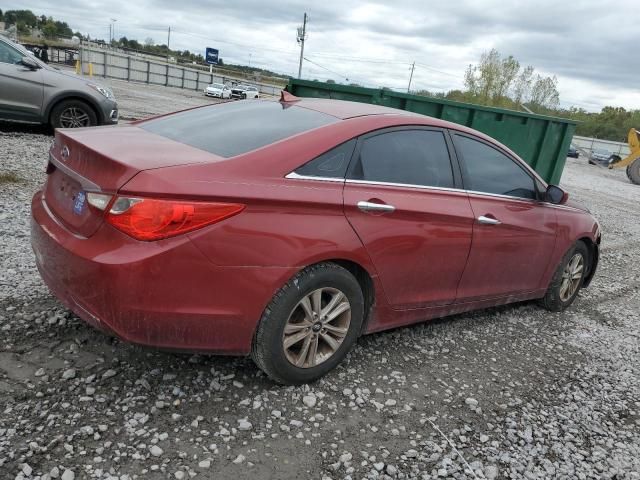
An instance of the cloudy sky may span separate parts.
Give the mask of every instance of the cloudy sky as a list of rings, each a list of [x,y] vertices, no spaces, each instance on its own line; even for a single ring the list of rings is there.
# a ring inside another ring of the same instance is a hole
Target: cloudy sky
[[[523,65],[533,65],[538,73],[557,76],[562,107],[574,105],[594,112],[606,104],[640,109],[640,67],[638,63],[640,43],[639,11],[637,2],[628,0],[578,0],[572,3],[553,0],[522,1],[490,0],[398,0],[394,1],[328,0],[309,2],[293,0],[231,0],[227,1],[171,0],[68,0],[63,3],[56,0],[0,0],[1,10],[25,8],[69,22],[72,28],[99,38],[108,38],[110,18],[115,18],[115,37],[127,36],[142,41],[149,36],[159,43],[166,43],[167,27],[172,26],[171,47],[201,52],[208,46],[220,49],[220,57],[229,63],[250,64],[297,76],[299,49],[295,38],[305,10],[309,17],[302,78],[357,82],[369,86],[387,86],[401,90],[407,88],[412,61],[417,63],[411,88],[444,91],[462,87],[465,69],[469,63],[477,63],[482,52],[496,47],[503,55],[513,55]]]

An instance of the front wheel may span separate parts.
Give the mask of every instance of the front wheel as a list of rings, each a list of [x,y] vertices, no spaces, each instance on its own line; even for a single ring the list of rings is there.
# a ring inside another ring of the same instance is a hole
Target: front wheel
[[[97,116],[93,109],[85,102],[73,99],[75,100],[64,100],[54,107],[51,113],[50,122],[52,128],[73,128],[88,127],[97,125]]]
[[[582,286],[587,273],[590,259],[588,248],[582,241],[578,241],[567,253],[563,258],[554,275],[546,293],[541,303],[547,310],[557,312],[562,311],[569,307],[575,300]]]
[[[334,263],[322,263],[305,268],[283,286],[274,296],[262,315],[252,346],[252,357],[257,365],[272,379],[282,384],[300,384],[314,381],[326,374],[340,363],[354,344],[361,330],[364,312],[364,301],[362,291],[355,277],[347,270]]]

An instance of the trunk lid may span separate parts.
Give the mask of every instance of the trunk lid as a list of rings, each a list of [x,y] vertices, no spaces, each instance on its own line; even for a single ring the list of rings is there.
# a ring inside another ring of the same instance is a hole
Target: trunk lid
[[[54,142],[50,150],[49,163],[47,169],[48,178],[44,190],[44,200],[51,213],[73,233],[86,237],[92,236],[102,223],[104,213],[88,205],[86,196],[88,192],[96,192],[114,195],[128,181],[140,171],[193,163],[200,163],[221,160],[221,157],[157,135],[133,126],[72,129],[57,130]]]

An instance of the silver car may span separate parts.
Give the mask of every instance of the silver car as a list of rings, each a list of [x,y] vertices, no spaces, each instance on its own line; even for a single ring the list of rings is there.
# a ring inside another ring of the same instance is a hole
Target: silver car
[[[40,61],[24,48],[0,35],[0,119],[49,124],[54,128],[71,128],[118,123],[118,114],[117,103],[113,94],[109,89],[92,81],[54,68]]]

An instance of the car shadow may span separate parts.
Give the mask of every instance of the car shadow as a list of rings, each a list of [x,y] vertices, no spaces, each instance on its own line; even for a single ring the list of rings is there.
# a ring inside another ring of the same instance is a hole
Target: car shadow
[[[0,133],[28,133],[37,134],[52,135],[53,131],[48,125],[40,124],[33,124],[14,122],[0,121]]]

